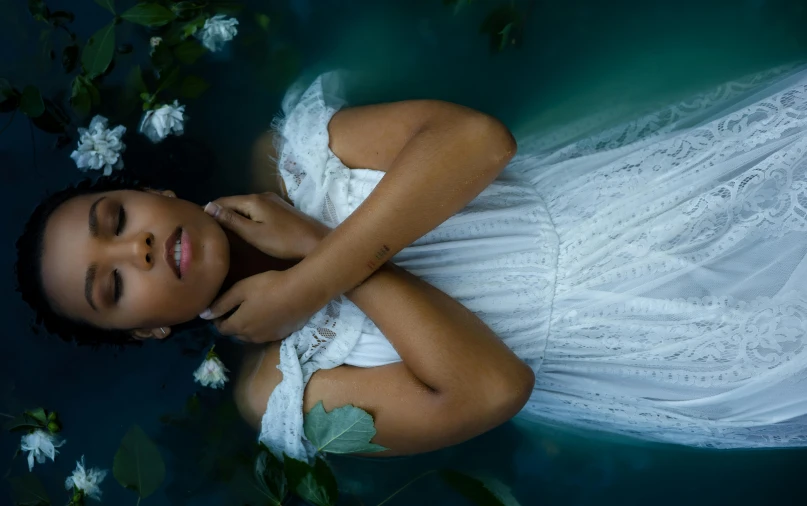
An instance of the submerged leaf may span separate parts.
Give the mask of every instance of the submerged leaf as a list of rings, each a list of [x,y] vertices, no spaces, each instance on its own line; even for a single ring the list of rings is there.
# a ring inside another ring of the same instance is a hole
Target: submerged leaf
[[[473,503],[478,506],[506,506],[492,491],[486,487],[482,481],[478,479],[457,471],[447,469],[439,472],[441,479],[450,487]]]
[[[0,113],[9,112],[16,109],[19,105],[20,93],[12,87],[8,80],[0,78]]]
[[[28,474],[21,477],[13,477],[8,480],[11,486],[13,499],[15,506],[43,506],[52,504],[42,484],[36,476],[32,474]]]
[[[28,7],[29,11],[34,18],[39,21],[43,21],[47,22],[49,15],[49,10],[45,4],[43,0],[28,0]]]
[[[116,14],[114,6],[114,0],[95,0],[96,3],[107,10],[114,15],[115,14]]]
[[[42,115],[46,109],[41,94],[37,88],[29,85],[24,88],[20,102],[20,110],[32,119]],[[38,421],[40,421],[44,424],[48,423],[43,408],[38,409],[27,413]]]
[[[268,31],[270,23],[270,19],[267,15],[260,13],[256,13],[255,16],[256,21],[261,28],[265,31]]]
[[[158,27],[169,23],[175,19],[176,15],[170,10],[157,3],[139,3],[121,14],[121,18],[127,21],[150,27]]]
[[[174,54],[179,61],[188,65],[195,63],[199,58],[207,52],[206,48],[194,40],[189,39],[182,42],[174,48]]]
[[[284,454],[284,468],[290,489],[299,497],[317,506],[330,506],[335,505],[338,497],[338,489],[336,480],[330,468],[322,458],[317,458],[314,467],[303,461],[297,460]]]
[[[192,99],[199,98],[210,86],[210,84],[200,77],[193,75],[189,75],[184,78],[180,88],[180,95],[184,98]]]
[[[148,437],[139,426],[135,425],[125,435],[114,459],[113,468],[113,473],[118,482],[123,486],[136,492],[141,499],[148,497],[160,487],[165,478],[165,465],[158,448]]]
[[[51,100],[45,99],[44,101],[45,109],[43,114],[37,117],[32,119],[32,123],[39,129],[49,133],[57,134],[64,133],[70,122],[70,118],[61,108]]]
[[[321,401],[305,416],[304,427],[305,436],[316,448],[318,452],[341,453],[366,453],[383,451],[388,448],[369,442],[376,434],[373,422],[373,418],[366,412],[351,405],[344,406],[333,410],[329,413],[325,412]]]
[[[82,58],[82,64],[86,73],[91,79],[103,74],[106,71],[113,59],[115,47],[115,27],[112,22],[96,32],[89,40],[83,51]]]

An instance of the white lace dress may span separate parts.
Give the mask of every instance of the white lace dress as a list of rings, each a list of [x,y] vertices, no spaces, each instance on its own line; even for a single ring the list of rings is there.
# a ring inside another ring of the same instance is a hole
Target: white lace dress
[[[607,131],[559,144],[549,137],[519,139],[519,153],[503,173],[466,208],[391,259],[447,293],[477,314],[501,339],[536,371],[536,388],[521,415],[545,421],[671,443],[722,448],[807,446],[807,95],[807,68],[790,66],[755,75]],[[327,122],[340,105],[337,74],[323,74],[308,88],[291,89],[284,102],[285,118],[275,124],[283,138],[278,165],[291,199],[303,211],[335,227],[355,210],[385,175],[380,171],[347,169],[328,148]],[[313,453],[302,431],[302,397],[305,384],[315,370],[345,363],[369,368],[400,360],[393,347],[355,305],[340,297],[282,343],[280,367],[284,378],[269,400],[260,437],[271,449],[304,459]]]

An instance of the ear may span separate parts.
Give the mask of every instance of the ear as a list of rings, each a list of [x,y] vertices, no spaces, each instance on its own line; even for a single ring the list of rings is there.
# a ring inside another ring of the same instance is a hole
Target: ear
[[[152,194],[166,196],[166,197],[175,198],[176,196],[175,192],[174,192],[170,190],[157,190],[149,188],[146,188],[145,191]]]
[[[151,329],[138,329],[131,331],[132,337],[137,340],[157,339],[159,340],[167,338],[171,333],[171,327],[158,327]]]

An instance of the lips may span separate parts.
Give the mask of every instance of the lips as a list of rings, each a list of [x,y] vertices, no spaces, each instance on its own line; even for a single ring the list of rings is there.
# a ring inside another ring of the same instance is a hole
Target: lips
[[[166,240],[164,247],[163,257],[169,268],[175,275],[177,279],[181,279],[181,274],[174,258],[174,247],[182,232],[181,227],[178,227]]]

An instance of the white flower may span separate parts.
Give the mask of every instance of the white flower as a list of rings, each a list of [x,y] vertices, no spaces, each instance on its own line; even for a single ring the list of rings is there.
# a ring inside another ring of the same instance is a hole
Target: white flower
[[[102,494],[99,488],[100,483],[104,480],[107,474],[107,470],[101,470],[97,468],[86,470],[84,466],[84,456],[82,456],[80,461],[77,461],[77,466],[70,477],[65,480],[65,488],[70,491],[75,487],[86,496],[100,501],[101,495]]]
[[[233,39],[238,32],[236,26],[239,22],[233,18],[227,19],[225,15],[220,14],[207,19],[202,29],[196,33],[196,37],[200,39],[203,46],[212,52],[217,52],[223,47],[225,43]]]
[[[169,134],[182,135],[184,132],[184,105],[180,106],[176,99],[173,105],[164,105],[156,109],[147,111],[144,115],[140,124],[139,131],[148,137],[152,142],[157,143],[166,138]]]
[[[21,440],[21,450],[29,453],[27,458],[29,467],[29,471],[32,471],[34,464],[34,460],[40,464],[46,463],[46,458],[53,460],[58,452],[56,448],[60,447],[66,442],[58,438],[58,437],[40,429],[28,434],[24,435]]]
[[[150,38],[150,55],[153,55],[156,49],[160,44],[163,40],[161,37],[156,36]]]
[[[120,139],[127,129],[123,126],[118,126],[111,130],[107,128],[108,119],[97,114],[92,120],[88,129],[78,128],[80,138],[78,148],[70,155],[80,170],[104,170],[104,175],[109,175],[114,170],[120,170],[123,166],[123,161],[120,155],[125,149],[125,144]]]
[[[211,352],[206,359],[194,373],[195,381],[200,383],[204,386],[216,389],[223,388],[228,379],[225,373],[229,371],[214,353]]]

